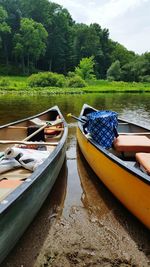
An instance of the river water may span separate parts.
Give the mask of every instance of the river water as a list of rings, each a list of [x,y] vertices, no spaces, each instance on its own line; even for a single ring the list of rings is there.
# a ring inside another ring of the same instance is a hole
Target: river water
[[[45,265],[35,264],[37,258],[43,248],[43,245],[47,237],[49,230],[56,219],[65,218],[66,220],[74,214],[81,208],[85,210],[90,217],[91,221],[94,222],[107,215],[113,210],[114,211],[111,220],[116,224],[115,220],[124,226],[125,230],[134,240],[138,247],[144,247],[144,252],[143,265],[138,266],[148,266],[149,262],[148,258],[150,254],[148,233],[146,229],[123,207],[100,182],[87,164],[82,155],[76,141],[76,128],[77,122],[71,118],[67,118],[67,114],[71,113],[78,116],[83,104],[86,103],[98,109],[118,111],[119,117],[129,120],[150,128],[150,94],[143,93],[139,94],[123,94],[119,93],[109,94],[97,94],[52,95],[44,94],[46,95],[39,94],[35,95],[17,94],[14,95],[10,94],[0,95],[0,125],[9,122],[33,115],[43,111],[55,105],[58,105],[65,118],[68,123],[69,130],[66,156],[66,160],[55,185],[48,199],[45,203],[38,215],[17,245],[7,258],[2,266],[30,266],[56,266],[54,265]],[[140,249],[136,256],[141,258]],[[142,236],[141,240],[138,234],[141,230]],[[133,265],[121,265],[124,266],[135,266]],[[91,266],[101,266],[99,265],[88,265]],[[84,222],[84,214],[82,218]],[[69,266],[75,266],[73,264]]]

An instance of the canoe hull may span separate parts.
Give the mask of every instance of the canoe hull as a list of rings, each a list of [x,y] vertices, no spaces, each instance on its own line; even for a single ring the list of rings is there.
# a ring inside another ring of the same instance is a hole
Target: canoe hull
[[[23,195],[8,209],[6,214],[3,215],[0,219],[0,231],[1,235],[0,250],[0,261],[2,262],[9,252],[14,246],[32,221],[35,216],[41,207],[51,190],[54,184],[63,164],[65,158],[66,144],[62,149],[55,160],[48,166],[43,173],[28,190],[27,189]],[[59,165],[57,164],[59,160]]]
[[[64,131],[61,139],[54,151],[50,155],[18,188],[12,192],[8,198],[0,203],[0,231],[1,235],[0,248],[0,263],[3,261],[22,235],[34,218],[43,204],[51,190],[57,178],[60,171],[65,160],[66,154],[67,139],[68,129],[66,122],[64,120]],[[58,109],[55,106],[53,110]]]
[[[77,139],[81,150],[85,158],[93,170],[100,179],[107,187],[129,211],[133,213],[144,225],[150,228],[150,185],[141,179],[140,179],[135,175],[124,168],[114,160],[107,156],[90,142],[83,133],[80,128],[77,128]]]

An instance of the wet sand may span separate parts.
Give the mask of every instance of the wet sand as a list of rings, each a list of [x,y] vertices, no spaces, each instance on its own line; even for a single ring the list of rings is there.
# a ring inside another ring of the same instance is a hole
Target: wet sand
[[[49,266],[54,267],[78,267],[119,266],[123,267],[132,266],[136,266],[143,267],[150,266],[150,233],[139,221],[126,210],[106,188],[95,175],[84,159],[79,149],[76,144],[75,133],[75,124],[70,124],[69,133],[67,155],[67,159],[52,191],[50,195],[35,219],[13,250],[0,267],[45,267]]]

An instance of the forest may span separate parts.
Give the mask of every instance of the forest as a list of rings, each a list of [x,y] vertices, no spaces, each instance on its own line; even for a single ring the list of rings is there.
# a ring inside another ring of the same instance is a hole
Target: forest
[[[0,75],[27,75],[34,73],[46,71],[54,72],[65,75],[69,72],[73,72],[83,58],[87,58],[92,57],[94,61],[94,74],[97,79],[105,79],[130,82],[150,82],[150,52],[146,51],[143,55],[139,55],[132,51],[127,50],[123,45],[110,39],[109,34],[109,29],[102,28],[99,24],[95,23],[88,25],[81,23],[75,23],[67,9],[53,2],[46,0],[0,0]]]

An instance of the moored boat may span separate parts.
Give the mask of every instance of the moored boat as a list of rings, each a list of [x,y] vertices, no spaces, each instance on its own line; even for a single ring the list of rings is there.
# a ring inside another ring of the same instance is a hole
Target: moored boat
[[[122,119],[118,119],[118,132],[119,136],[115,138],[110,148],[104,148],[94,140],[88,132],[84,122],[87,121],[88,114],[98,111],[97,110],[85,104],[82,109],[79,118],[77,132],[77,139],[81,150],[86,160],[99,178],[127,209],[135,215],[146,227],[150,228],[150,186],[149,163],[147,160],[150,154],[150,130],[133,123],[126,121]]]
[[[2,262],[27,228],[37,213],[50,192],[57,178],[65,159],[66,151],[66,142],[68,131],[67,125],[58,107],[54,106],[48,110],[34,116],[11,123],[1,126],[0,127],[0,149],[1,153],[0,168],[0,230],[1,234],[0,249],[0,262]]]

